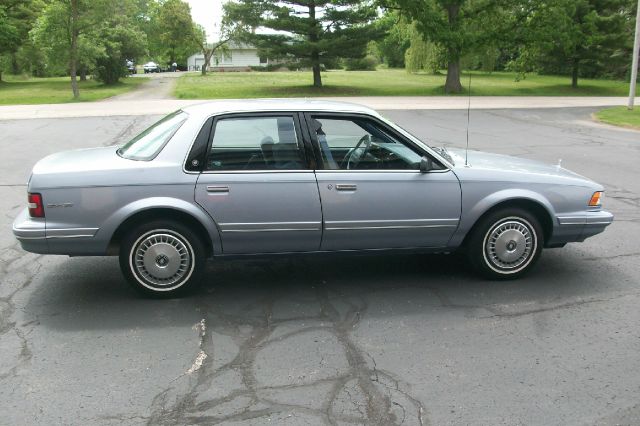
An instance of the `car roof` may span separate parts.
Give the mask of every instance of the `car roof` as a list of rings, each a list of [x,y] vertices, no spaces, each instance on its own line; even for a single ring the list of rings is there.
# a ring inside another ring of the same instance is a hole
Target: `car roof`
[[[197,104],[182,108],[182,110],[193,116],[205,116],[218,115],[224,113],[260,112],[283,111],[298,111],[303,112],[307,111],[359,113],[378,116],[378,113],[371,109],[362,105],[347,102],[310,99],[250,99],[246,100],[225,100],[211,101]]]

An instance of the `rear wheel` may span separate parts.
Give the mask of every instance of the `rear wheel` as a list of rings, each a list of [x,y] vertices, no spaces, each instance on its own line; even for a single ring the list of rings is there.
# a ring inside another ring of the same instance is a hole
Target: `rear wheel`
[[[515,279],[527,273],[539,258],[542,250],[543,242],[543,233],[540,223],[535,216],[522,209],[506,208],[494,212],[481,219],[473,230],[468,242],[467,253],[469,261],[477,271],[487,278],[496,279]]]
[[[124,275],[135,289],[147,295],[158,297],[172,297],[183,294],[197,285],[206,262],[204,246],[201,241],[191,229],[177,222],[169,221],[154,221],[149,223],[139,225],[129,233],[122,243],[120,249],[120,266]]]

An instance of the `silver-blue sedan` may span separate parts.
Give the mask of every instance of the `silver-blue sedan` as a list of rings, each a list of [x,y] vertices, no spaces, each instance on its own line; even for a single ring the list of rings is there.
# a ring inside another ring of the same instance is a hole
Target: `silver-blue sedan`
[[[539,258],[543,247],[559,247],[601,233],[614,217],[602,209],[603,186],[561,167],[500,155],[431,147],[368,108],[346,103],[299,100],[216,101],[192,106],[168,115],[124,145],[64,152],[48,156],[35,165],[28,186],[28,206],[14,221],[13,232],[25,250],[38,253],[83,256],[119,255],[122,271],[134,287],[150,295],[176,295],[196,286],[208,259],[244,255],[288,255],[294,253],[313,253],[404,250],[430,252],[464,251],[470,264],[484,276],[495,279],[517,278],[527,272]]]

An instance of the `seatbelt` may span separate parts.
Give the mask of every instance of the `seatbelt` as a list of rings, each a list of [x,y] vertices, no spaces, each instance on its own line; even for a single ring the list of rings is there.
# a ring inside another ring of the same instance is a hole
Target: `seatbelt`
[[[323,131],[320,124],[316,131],[317,139],[322,152],[327,160],[328,165],[330,169],[339,169],[337,164],[333,157],[329,146],[326,139],[326,135]],[[316,121],[317,125],[320,123]]]

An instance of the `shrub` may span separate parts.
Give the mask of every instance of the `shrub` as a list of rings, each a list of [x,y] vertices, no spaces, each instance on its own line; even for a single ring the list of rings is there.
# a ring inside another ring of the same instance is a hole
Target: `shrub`
[[[357,58],[349,59],[345,60],[345,67],[347,71],[375,71],[378,63],[377,59],[374,57],[369,55],[362,58]]]

